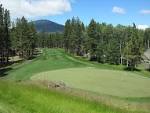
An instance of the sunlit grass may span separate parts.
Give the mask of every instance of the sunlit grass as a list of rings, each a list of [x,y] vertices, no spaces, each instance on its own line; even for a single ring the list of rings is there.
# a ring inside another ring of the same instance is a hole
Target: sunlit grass
[[[114,108],[112,108],[108,106],[103,105],[97,102],[88,101],[84,99],[79,98],[74,96],[69,96],[69,95],[54,91],[50,91],[50,90],[44,88],[40,88],[36,86],[32,85],[24,85],[20,84],[12,83],[1,81],[0,84],[0,113],[129,113],[126,111],[121,110]]]

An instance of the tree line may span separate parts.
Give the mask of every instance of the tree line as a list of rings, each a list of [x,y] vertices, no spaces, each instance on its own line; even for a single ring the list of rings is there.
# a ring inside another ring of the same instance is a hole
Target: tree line
[[[126,65],[128,69],[134,70],[138,64],[142,61],[142,56],[145,50],[149,48],[150,48],[150,28],[149,28],[145,30],[146,31],[137,29],[136,25],[133,22],[133,26],[126,26],[120,25],[114,26],[110,24],[103,23],[99,23],[92,19],[89,25],[85,26],[79,19],[80,18],[74,18],[67,20],[65,24],[64,39],[64,47],[67,52],[77,55],[90,57],[89,58],[90,60],[99,62],[100,63],[106,63],[118,65],[119,64]]]
[[[10,23],[10,15],[8,10],[3,8],[1,4],[0,7],[0,64],[7,63],[8,63],[9,57],[10,43],[10,29],[9,31]]]
[[[32,22],[28,22],[26,18],[25,20],[25,17],[23,17],[20,19],[18,18],[15,23],[11,23],[11,20],[9,10],[5,9],[4,9],[2,5],[0,5],[0,66],[2,66],[9,63],[9,57],[17,55],[21,57],[21,58],[28,59],[32,57],[36,46],[36,31],[34,26]]]
[[[23,59],[29,59],[33,57],[35,52],[36,48],[46,48],[44,47],[53,48],[63,48],[64,46],[63,33],[53,33],[39,32],[37,33],[34,25],[33,22],[29,22],[25,17],[19,18],[16,19],[15,22],[11,22],[11,20],[9,10],[5,9],[4,9],[2,5],[0,5],[0,66],[4,66],[7,64],[9,64],[9,58],[14,56],[18,56]]]
[[[28,22],[26,18],[25,20],[25,17],[20,18],[22,19],[17,19],[15,24],[12,25],[11,31],[10,36],[11,34],[11,51],[12,49],[15,53],[16,54],[22,58],[27,59],[31,58],[32,56],[33,58],[35,47],[36,49],[36,39],[37,41],[36,34],[36,30],[33,23],[32,22]]]
[[[44,32],[40,32],[36,34],[38,35],[37,36],[36,47],[41,48],[63,48],[64,46],[64,42],[63,33],[50,33]]]

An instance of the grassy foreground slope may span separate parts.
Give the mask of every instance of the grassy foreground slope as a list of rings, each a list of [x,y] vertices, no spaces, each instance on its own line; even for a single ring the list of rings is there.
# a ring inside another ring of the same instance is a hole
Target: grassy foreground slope
[[[44,89],[30,84],[30,85],[21,84],[11,83],[3,81],[1,81],[0,84],[0,113],[132,113],[130,112],[124,111],[106,106],[99,103],[94,102],[85,100],[74,96],[70,96],[66,94],[63,94],[59,92],[53,91],[51,91],[45,88]]]

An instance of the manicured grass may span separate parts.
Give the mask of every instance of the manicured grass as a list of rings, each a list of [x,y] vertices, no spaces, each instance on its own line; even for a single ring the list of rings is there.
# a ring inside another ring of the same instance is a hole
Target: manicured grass
[[[110,95],[124,97],[146,97],[150,96],[150,87],[146,87],[150,85],[150,78],[142,77],[144,76],[138,75],[141,73],[135,72],[131,72],[123,71],[123,67],[121,66],[116,66],[105,64],[104,65],[96,63],[92,63],[83,59],[79,58],[81,57],[76,58],[72,57],[64,52],[64,50],[60,49],[43,49],[43,53],[38,57],[31,61],[28,61],[22,64],[16,65],[17,66],[12,66],[12,71],[8,71],[8,76],[6,76],[7,79],[12,80],[29,80],[32,76],[32,79],[42,79],[40,80],[46,79],[50,80],[63,81],[70,87],[83,89],[91,91],[105,94]],[[71,70],[67,68],[76,68],[78,67],[80,69],[75,69]],[[92,68],[85,68],[87,67],[94,67]]]
[[[11,66],[11,71],[9,71],[6,73],[4,73],[8,75],[4,78],[7,78],[11,80],[26,80],[30,79],[30,77],[41,72],[43,72],[53,70],[63,69],[77,67],[94,67],[102,69],[117,70],[125,71],[124,70],[124,66],[118,65],[100,64],[96,62],[91,62],[79,57],[75,57],[71,56],[68,54],[67,55],[63,49],[43,49],[43,53],[36,58],[30,61],[27,61],[21,64]],[[140,75],[147,76],[149,77],[150,73],[142,70],[141,72],[133,72]]]
[[[27,80],[32,76],[37,73],[51,70],[55,70],[59,69],[75,67],[84,67],[87,65],[83,63],[73,58],[72,58],[66,54],[65,54],[64,50],[60,49],[43,49],[43,54],[42,54],[38,57],[31,61],[28,61],[24,63],[21,65],[12,66],[12,71],[9,71],[7,74],[9,75],[5,78],[7,78],[11,80]]]
[[[32,80],[40,80],[59,81],[63,81],[69,87],[82,89],[100,93],[103,94],[111,95],[121,97],[150,97],[150,87],[146,87],[149,86],[150,86],[150,78],[145,77],[137,75],[137,74],[129,72],[121,71],[107,70],[89,67],[87,68],[79,68],[65,69],[53,71],[51,71],[40,73],[32,77]]]
[[[116,65],[106,64],[102,64],[97,62],[91,61],[93,62],[90,61],[86,58],[81,57],[77,56],[70,55],[76,59],[80,60],[78,61],[86,62],[89,66],[89,63],[91,67],[92,66],[93,68],[93,66],[97,68],[104,69],[114,70],[127,71],[126,68],[126,66],[124,65]],[[148,77],[150,78],[150,71],[146,70],[145,69],[145,65],[144,64],[140,64],[139,66],[138,64],[137,70],[136,70],[131,73],[139,74],[137,75]]]
[[[64,94],[56,91],[49,90],[45,88],[40,88],[36,86],[29,84],[31,85],[20,84],[22,83],[16,83],[10,82],[0,81],[0,113],[132,113],[125,110],[121,110],[100,104],[100,103],[92,101],[88,101],[84,99],[79,98],[74,96],[69,96],[68,94]]]

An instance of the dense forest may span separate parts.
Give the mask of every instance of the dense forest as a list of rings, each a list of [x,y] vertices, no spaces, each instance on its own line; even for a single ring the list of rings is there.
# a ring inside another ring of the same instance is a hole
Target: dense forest
[[[29,23],[23,16],[21,19],[17,19],[15,25],[14,23],[10,31],[11,41],[11,50],[15,52],[15,54],[18,54],[21,58],[28,59],[32,57],[34,52],[34,50],[36,47],[36,31],[33,23]]]
[[[81,22],[79,18],[77,18],[73,17],[73,18],[66,21],[65,26],[65,30],[63,34],[51,34],[41,33],[39,39],[43,41],[39,41],[41,46],[39,47],[63,47],[66,51],[67,52],[72,54],[89,58],[89,60],[94,61],[96,61],[100,63],[107,63],[117,65],[121,64],[122,65],[126,65],[127,69],[134,70],[137,66],[137,65],[143,61],[143,56],[145,49],[149,49],[150,39],[150,28],[143,30],[137,29],[136,24],[135,26],[134,22],[132,26],[128,26],[118,25],[114,27],[113,25],[104,23],[97,23],[93,18],[91,21],[89,25],[85,26],[83,22]],[[46,38],[41,38],[44,37]]]
[[[63,33],[52,33],[42,32],[38,32],[37,35],[36,47],[41,48],[46,48],[44,47],[51,48],[63,48],[64,46],[64,42]]]
[[[10,56],[17,55],[23,58],[27,59],[33,55],[33,50],[35,49],[36,33],[35,29],[33,24],[29,23],[28,22],[23,16],[21,19],[16,19],[16,23],[11,25],[10,15],[8,10],[3,8],[1,4],[0,6],[0,41],[0,64],[3,65],[7,64]]]
[[[107,63],[116,65],[120,64],[125,65],[131,70],[135,69],[138,64],[142,61],[142,57],[145,50],[150,48],[150,28],[143,30],[138,29],[134,23],[132,26],[126,26],[120,25],[114,26],[110,24],[103,23],[99,23],[92,19],[89,25],[85,26],[83,22],[78,18],[73,17],[72,19],[68,19],[65,24],[65,28],[64,33],[56,33],[36,32],[35,26],[32,22],[28,22],[24,16],[20,19],[18,18],[15,22],[11,22],[10,17],[9,10],[5,9],[0,4],[0,61],[0,65],[8,64],[9,60],[9,57],[17,55],[24,59],[28,59],[33,57],[35,48],[64,48],[66,52],[76,55],[86,57],[92,61],[96,61],[100,63]]]
[[[118,25],[114,27],[113,25],[104,23],[96,23],[93,18],[90,23],[86,28],[84,25],[78,18],[72,18],[72,20],[67,20],[65,27],[64,37],[65,41],[65,47],[66,51],[67,51],[74,54],[83,56],[84,55],[89,55],[90,59],[90,60],[94,60],[99,62],[101,63],[118,64],[122,64],[127,65],[128,68],[132,70],[132,69],[136,68],[137,64],[141,62],[144,50],[149,48],[150,31],[149,29],[145,30],[146,31],[137,29],[135,24],[133,22],[133,26],[126,26]]]
[[[0,64],[7,63],[8,63],[9,58],[10,44],[11,44],[10,39],[10,29],[9,29],[11,21],[10,23],[10,15],[8,10],[3,10],[5,9],[1,6],[3,5],[0,5]]]

